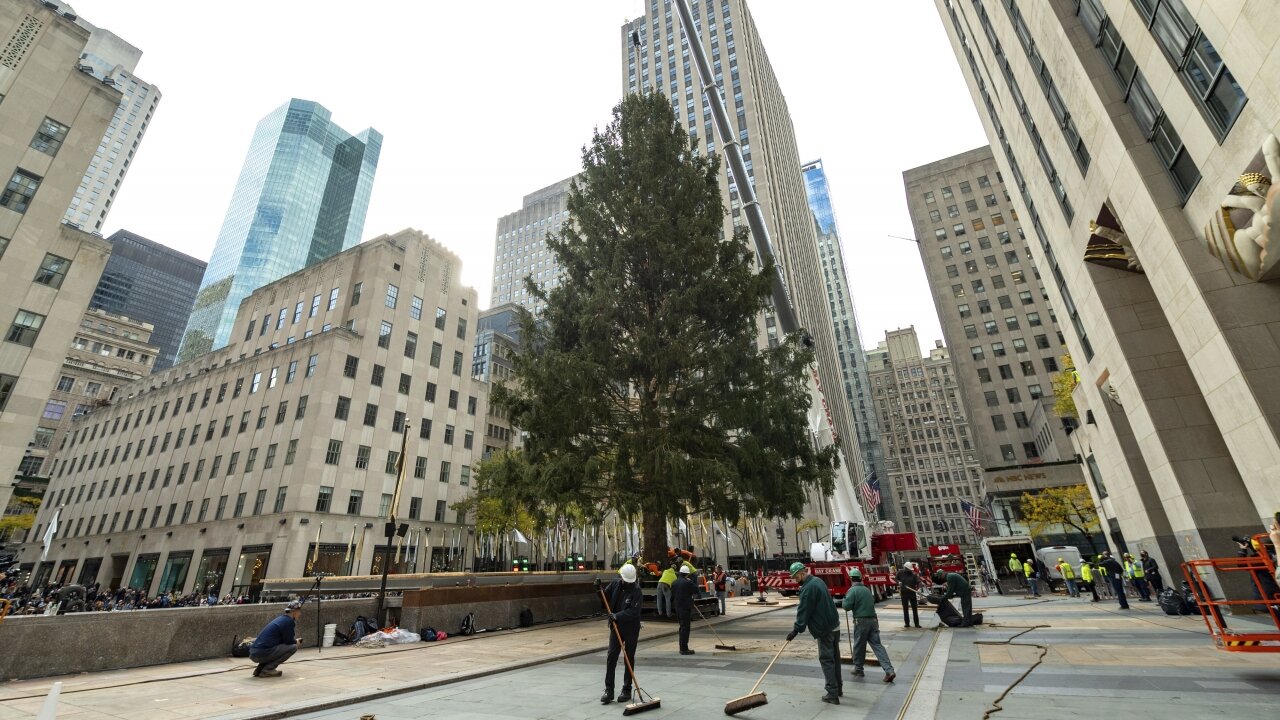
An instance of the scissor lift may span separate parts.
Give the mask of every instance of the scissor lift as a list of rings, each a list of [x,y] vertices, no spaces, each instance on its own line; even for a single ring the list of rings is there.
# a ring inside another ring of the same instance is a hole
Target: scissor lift
[[[1199,607],[1204,620],[1219,649],[1234,652],[1280,652],[1280,596],[1273,593],[1274,586],[1267,583],[1266,578],[1275,579],[1276,565],[1271,557],[1269,536],[1262,532],[1252,538],[1261,551],[1255,555],[1244,557],[1222,558],[1187,561],[1182,564],[1183,573]],[[1260,599],[1244,599],[1214,598],[1204,578],[1211,573],[1247,573]],[[1274,632],[1263,632],[1228,628],[1223,608],[1260,608],[1276,627]]]

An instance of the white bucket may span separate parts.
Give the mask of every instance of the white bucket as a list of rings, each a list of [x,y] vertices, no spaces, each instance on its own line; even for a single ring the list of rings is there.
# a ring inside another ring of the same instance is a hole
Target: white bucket
[[[322,643],[322,647],[332,647],[335,641],[337,624],[326,624],[324,628]]]

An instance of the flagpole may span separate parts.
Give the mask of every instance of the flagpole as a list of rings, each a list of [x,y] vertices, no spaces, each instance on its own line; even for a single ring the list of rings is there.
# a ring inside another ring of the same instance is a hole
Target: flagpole
[[[383,552],[382,573],[380,585],[378,606],[380,627],[387,627],[386,587],[391,556],[391,543],[397,532],[397,519],[398,505],[405,477],[407,444],[411,424],[406,420],[401,431],[402,439],[401,449],[397,461],[397,478],[387,521],[384,527],[386,542]]]

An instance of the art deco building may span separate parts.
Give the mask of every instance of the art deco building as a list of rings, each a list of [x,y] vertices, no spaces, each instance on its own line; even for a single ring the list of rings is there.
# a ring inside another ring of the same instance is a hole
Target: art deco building
[[[1280,5],[1266,0],[1225,3],[1175,0],[934,0],[1002,171],[1079,374],[1074,400],[1083,425],[1071,438],[1084,460],[1114,548],[1150,551],[1167,569],[1188,558],[1235,555],[1231,535],[1261,533],[1280,504],[1280,386],[1275,380],[1280,354],[1280,287],[1274,203],[1264,208],[1263,200],[1280,168],[1280,51]]]
[[[266,116],[256,128],[186,330],[179,356],[183,361],[228,344],[241,301],[258,288],[351,247],[360,242],[383,137],[370,127],[354,137],[331,121],[330,111],[317,103],[294,98]]]
[[[971,429],[996,521],[995,531],[1007,532],[1021,516],[1017,505],[1023,492],[1082,483],[1084,478],[1067,435],[1079,424],[1074,418],[1059,418],[1054,412],[1053,377],[1064,370],[1064,340],[1055,310],[1029,248],[1018,209],[1014,207],[1002,174],[987,146],[904,172],[908,205],[926,273],[948,347],[958,351],[951,354]]]
[[[121,91],[77,66],[91,33],[55,7],[33,0],[0,3],[0,257],[0,285],[6,290],[0,297],[0,321],[4,334],[0,340],[0,509],[8,505],[16,472],[30,443],[109,252],[108,244],[61,221],[122,98]]]
[[[981,505],[983,494],[981,468],[970,434],[970,428],[949,350],[940,342],[923,358],[914,327],[886,332],[884,341],[866,355],[869,380],[877,410],[888,473],[885,483],[893,487],[902,531],[915,532],[922,545],[959,544],[972,546],[978,541],[959,505],[961,499]]]
[[[392,571],[426,568],[428,547],[441,554],[443,537],[464,532],[465,518],[449,507],[467,495],[472,466],[479,457],[488,397],[483,384],[472,380],[466,361],[475,346],[476,292],[459,284],[459,257],[416,230],[375,238],[256,290],[240,305],[229,346],[122,387],[112,402],[78,419],[53,469],[50,490],[31,537],[39,539],[57,511],[58,529],[47,560],[33,568],[36,582],[49,578],[140,588],[151,593],[203,589],[253,595],[265,577],[299,577],[317,569],[342,574],[381,572],[382,519],[389,514],[403,447],[406,479],[396,517],[411,525]],[[25,545],[19,558],[30,567],[40,560],[39,541]]]
[[[568,216],[567,205],[569,186],[574,178],[568,178],[523,197],[522,208],[499,219],[495,242],[495,259],[490,306],[512,303],[536,313],[540,311],[543,303],[527,292],[523,280],[528,276],[540,286],[549,289],[559,283],[559,267],[554,255],[546,246],[545,239],[548,233],[556,234]]]
[[[781,89],[745,0],[694,3],[692,12],[718,83],[731,123],[737,131],[745,163],[771,235],[774,253],[782,266],[800,324],[814,338],[818,372],[824,388],[837,388],[842,376],[812,212],[808,202],[791,116]],[[702,152],[714,152],[721,144],[712,126],[711,114],[673,3],[668,0],[646,0],[645,15],[621,26],[622,90],[628,93],[660,92],[670,98],[677,119],[688,129]],[[856,483],[865,475],[853,419],[845,392],[825,391],[832,424],[844,447],[842,457]],[[721,184],[728,213],[724,230],[729,237],[738,225],[745,225],[739,194],[726,163]],[[773,316],[768,315],[762,323],[769,338],[778,338]]]

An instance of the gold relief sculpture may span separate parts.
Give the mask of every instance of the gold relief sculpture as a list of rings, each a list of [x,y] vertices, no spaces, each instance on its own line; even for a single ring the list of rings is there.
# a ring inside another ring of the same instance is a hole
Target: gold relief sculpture
[[[1280,195],[1280,189],[1273,185],[1272,179],[1280,173],[1280,140],[1269,134],[1262,144],[1260,156],[1266,172],[1252,171],[1243,173],[1205,229],[1205,241],[1209,252],[1220,259],[1228,269],[1257,281],[1266,281],[1280,278],[1280,223],[1276,198]],[[1256,158],[1253,164],[1260,164]]]

